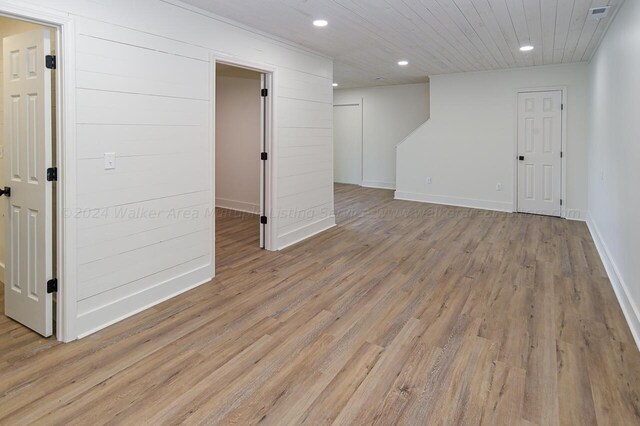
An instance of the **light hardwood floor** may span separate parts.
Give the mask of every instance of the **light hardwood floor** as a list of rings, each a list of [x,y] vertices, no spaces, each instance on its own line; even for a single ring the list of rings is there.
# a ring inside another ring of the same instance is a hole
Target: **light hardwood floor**
[[[392,200],[392,192],[338,185],[335,192],[339,226],[276,254],[258,250],[256,217],[233,217],[221,210],[218,220],[216,280],[137,315],[82,340],[64,345],[39,337],[4,317],[0,317],[0,422],[4,424],[174,424],[179,422],[218,424],[476,424],[541,425],[638,424],[640,420],[640,357],[585,224],[552,218],[490,212]]]

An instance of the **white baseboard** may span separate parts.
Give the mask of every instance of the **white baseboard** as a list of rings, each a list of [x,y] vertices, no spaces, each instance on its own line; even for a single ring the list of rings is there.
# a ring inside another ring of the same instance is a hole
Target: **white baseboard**
[[[183,293],[210,281],[214,275],[213,267],[209,264],[166,281],[158,284],[92,311],[78,317],[77,321],[78,339],[85,337],[107,327]]]
[[[587,220],[587,225],[591,234],[596,247],[601,258],[617,298],[637,346],[640,350],[640,311],[631,296],[621,274],[620,274],[615,262],[609,251],[605,242],[602,238],[597,226],[589,214]]]
[[[564,213],[564,218],[568,220],[586,222],[588,218],[588,216],[585,211],[574,209],[567,209]]]
[[[259,204],[257,204],[246,202],[228,199],[220,198],[216,198],[216,207],[221,208],[250,213],[259,214],[260,210]]]
[[[388,189],[396,190],[395,189],[395,183],[393,182],[371,181],[366,180],[364,181],[363,181],[361,186],[369,188]]]
[[[333,227],[336,226],[335,215],[330,216],[302,227],[278,237],[278,241],[277,250],[281,250],[324,231]]]
[[[395,194],[395,199],[401,200],[422,202],[429,203],[453,206],[488,210],[506,212],[512,212],[512,202],[503,202],[465,198],[415,193],[396,191]]]

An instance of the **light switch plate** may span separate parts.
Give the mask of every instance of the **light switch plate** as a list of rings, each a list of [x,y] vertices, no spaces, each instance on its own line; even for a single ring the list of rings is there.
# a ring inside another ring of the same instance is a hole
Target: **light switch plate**
[[[107,170],[111,170],[116,168],[115,162],[116,158],[116,156],[114,152],[106,152],[104,155],[104,169]]]
[[[4,159],[4,146],[2,145],[0,145],[0,159]]]

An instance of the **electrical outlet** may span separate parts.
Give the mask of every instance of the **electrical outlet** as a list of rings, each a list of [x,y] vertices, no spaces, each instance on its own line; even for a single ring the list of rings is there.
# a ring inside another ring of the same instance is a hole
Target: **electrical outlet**
[[[497,183],[496,186],[496,191],[502,191],[503,189],[503,187],[501,183]]]
[[[111,170],[116,168],[115,164],[116,156],[114,152],[107,152],[105,153],[104,154],[104,169],[107,170]]]
[[[426,184],[431,184],[432,182],[432,178],[430,177],[426,177]]]

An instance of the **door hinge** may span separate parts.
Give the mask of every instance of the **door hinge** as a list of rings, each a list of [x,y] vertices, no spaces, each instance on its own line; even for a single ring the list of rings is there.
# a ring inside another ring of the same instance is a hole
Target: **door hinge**
[[[264,88],[262,89],[261,90],[261,96],[263,97],[267,97],[268,95],[268,89]]]
[[[563,201],[561,198],[560,200],[560,204],[562,207],[563,203]]]
[[[52,280],[47,281],[47,293],[54,293],[58,291],[58,282],[57,278],[50,279]]]
[[[564,105],[562,102],[561,106],[561,110],[564,110]]]
[[[52,55],[46,55],[45,58],[45,65],[47,69],[50,69],[55,70],[57,67],[57,63],[56,56]]]
[[[563,153],[564,152],[560,151],[560,158],[563,158]]]
[[[268,221],[267,216],[261,216],[260,219],[260,223],[263,224],[267,224]]]
[[[266,161],[268,159],[268,155],[267,152],[262,152],[260,158],[261,160]]]
[[[48,168],[47,171],[46,178],[47,176],[47,181],[53,182],[58,180],[57,171],[57,167],[50,167],[52,168]]]

